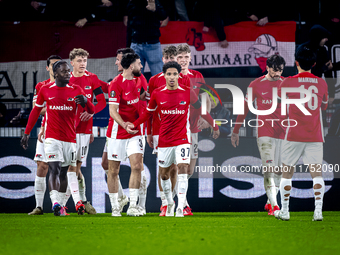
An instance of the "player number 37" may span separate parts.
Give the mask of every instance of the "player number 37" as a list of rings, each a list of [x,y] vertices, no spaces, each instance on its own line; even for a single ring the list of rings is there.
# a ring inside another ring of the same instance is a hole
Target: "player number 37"
[[[185,150],[187,149],[187,157],[189,157],[190,153],[190,148],[188,148],[184,149],[186,148],[182,148],[181,151],[181,157],[185,157]]]

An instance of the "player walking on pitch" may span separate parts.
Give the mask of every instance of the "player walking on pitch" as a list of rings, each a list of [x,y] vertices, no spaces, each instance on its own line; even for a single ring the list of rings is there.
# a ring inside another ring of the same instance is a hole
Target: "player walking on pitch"
[[[25,133],[21,140],[21,146],[27,150],[29,135],[39,116],[41,110],[44,106],[44,102],[46,102],[46,118],[45,143],[45,152],[49,167],[50,176],[49,181],[50,196],[53,206],[54,215],[59,216],[62,212],[61,200],[63,195],[59,193],[65,193],[68,181],[66,176],[68,167],[76,165],[76,134],[75,129],[77,117],[76,116],[79,104],[91,114],[94,112],[94,106],[86,97],[84,92],[79,86],[70,84],[69,83],[71,75],[69,66],[66,61],[61,60],[53,64],[53,70],[55,78],[55,83],[42,87],[38,95],[35,106],[32,111],[29,118]],[[83,214],[85,209],[78,193],[74,194],[75,206],[79,214]]]
[[[45,154],[44,147],[44,138],[41,143],[37,138],[36,151],[34,160],[37,164],[37,171],[35,179],[34,188],[36,204],[36,208],[34,208],[32,212],[28,213],[28,215],[43,215],[43,204],[44,196],[46,189],[46,176],[48,172],[48,166]],[[33,100],[33,108],[34,106],[41,87],[47,84],[55,82],[53,71],[53,64],[61,59],[61,57],[56,55],[51,55],[47,60],[47,64],[46,69],[49,73],[49,79],[38,83],[35,88]],[[46,112],[46,107],[44,107],[39,114],[44,116]],[[40,130],[43,132],[43,125]]]
[[[153,148],[153,154],[158,154],[159,131],[160,125],[160,115],[157,110],[156,110],[150,118],[149,117],[147,128],[147,141],[150,147]],[[160,87],[163,87],[166,83],[165,77],[163,72],[155,75],[150,78],[149,82],[147,100],[149,101],[153,93],[153,91]],[[164,64],[165,64],[171,61],[175,61],[177,54],[177,50],[175,46],[171,45],[163,48],[163,55],[162,59]],[[158,172],[158,182],[162,204],[161,207],[161,212],[159,216],[165,216],[167,208],[167,200],[165,196],[164,192],[161,186],[161,178]],[[173,197],[177,194],[176,190],[177,174],[178,170],[176,165],[174,163],[170,168],[170,178],[172,186]],[[180,73],[179,80],[179,84],[187,83],[189,84],[184,84],[188,87],[190,87],[190,81],[187,77]]]
[[[69,56],[73,70],[71,74],[70,83],[80,86],[84,91],[89,101],[93,102],[93,96],[94,94],[98,102],[95,106],[95,111],[92,115],[85,110],[79,114],[80,120],[76,128],[77,144],[77,166],[75,167],[70,166],[70,168],[67,175],[76,175],[78,182],[77,181],[80,196],[85,206],[85,211],[90,214],[97,214],[95,209],[86,198],[86,188],[85,179],[81,171],[82,162],[86,161],[89,150],[89,145],[93,142],[94,138],[92,131],[93,121],[93,115],[103,110],[106,105],[106,100],[101,87],[101,84],[97,76],[87,70],[87,62],[89,54],[86,50],[79,48],[75,48],[70,52]],[[69,187],[76,187],[75,183],[71,185],[69,182]],[[69,196],[69,188],[66,196]]]
[[[282,119],[281,112],[281,104],[278,104],[276,109],[273,113],[266,115],[257,115],[258,125],[262,125],[257,128],[257,142],[262,162],[264,179],[264,186],[268,199],[265,208],[268,212],[268,215],[274,215],[274,211],[279,210],[277,202],[277,191],[278,193],[281,177],[281,173],[280,169],[281,163],[281,143],[285,133],[284,127],[280,124]],[[245,123],[245,119],[249,111],[248,102],[251,99],[251,106],[255,101],[256,109],[262,111],[269,110],[272,106],[273,88],[277,89],[284,78],[281,75],[285,66],[285,60],[280,55],[273,55],[267,59],[266,68],[268,73],[253,81],[249,86],[252,90],[252,98],[249,98],[249,94],[247,93],[244,104],[245,113],[238,116],[236,122],[231,138],[231,143],[235,148],[239,143],[239,137],[238,133],[242,123]],[[276,120],[274,121],[269,121],[267,120]]]
[[[323,158],[323,145],[324,139],[323,134],[322,115],[321,111],[326,110],[328,103],[328,87],[326,83],[323,79],[311,74],[311,68],[316,64],[316,56],[313,51],[302,45],[297,50],[295,56],[295,62],[298,70],[298,74],[284,80],[279,87],[278,96],[282,98],[281,92],[286,88],[298,88],[308,90],[311,96],[310,100],[304,104],[304,109],[308,112],[304,112],[295,105],[287,105],[287,111],[288,117],[291,122],[295,121],[297,125],[292,125],[286,129],[285,139],[282,143],[282,156],[283,170],[280,188],[282,206],[281,210],[274,213],[275,217],[279,219],[286,220],[290,220],[289,205],[289,200],[292,187],[292,177],[294,173],[295,166],[302,155],[304,164],[309,164],[308,166],[313,182],[313,188],[315,200],[315,208],[313,221],[323,221],[322,213],[323,199],[325,187],[321,169]],[[286,96],[290,99],[298,99],[303,98],[305,93],[296,93],[288,92]]]
[[[202,89],[200,89],[205,82],[202,74],[198,71],[189,69],[189,65],[191,60],[191,52],[190,48],[188,44],[181,44],[177,46],[177,61],[181,67],[181,74],[187,77],[190,81],[191,85],[191,89],[195,92],[198,97]],[[200,118],[200,109],[195,109],[192,105],[190,108],[190,118],[191,140],[191,145],[190,166],[187,173],[188,179],[193,175],[196,163],[198,156],[198,134],[201,130],[198,127],[198,122]],[[192,211],[186,199],[186,206],[184,210],[184,215],[189,216],[193,215]],[[207,100],[208,105],[207,106],[207,112],[210,112],[211,107],[210,100]]]
[[[138,193],[140,188],[141,174],[142,169],[144,148],[140,128],[138,126],[138,132],[132,135],[125,132],[125,130],[128,124],[136,120],[139,115],[139,108],[140,89],[138,89],[135,76],[140,76],[142,66],[138,55],[129,53],[122,56],[121,64],[123,68],[123,73],[118,75],[109,85],[110,122],[107,132],[107,145],[108,163],[109,171],[107,177],[107,181],[109,192],[109,196],[112,208],[112,216],[121,216],[121,209],[118,202],[118,185],[119,187],[118,177],[120,166],[120,162],[129,158],[131,167],[131,172],[129,184],[130,205],[127,211],[127,215],[132,216],[140,216],[143,214],[137,206]]]
[[[186,203],[186,194],[188,186],[188,181],[187,174],[190,162],[190,136],[189,113],[190,101],[195,102],[194,107],[200,108],[200,103],[195,93],[190,91],[190,89],[179,86],[178,82],[181,66],[176,62],[168,62],[163,66],[163,70],[166,81],[166,86],[158,88],[152,95],[146,110],[141,117],[132,124],[127,125],[127,133],[134,134],[139,131],[133,129],[138,126],[150,117],[150,116],[157,108],[161,119],[159,135],[158,155],[159,165],[159,172],[161,176],[161,184],[168,203],[166,214],[167,217],[174,216],[174,203],[172,195],[172,191],[170,177],[170,167],[174,162],[178,167],[178,206],[176,210],[176,217],[184,217],[183,210]],[[214,138],[219,137],[219,130],[217,126],[214,129]],[[214,122],[210,115],[210,123]]]

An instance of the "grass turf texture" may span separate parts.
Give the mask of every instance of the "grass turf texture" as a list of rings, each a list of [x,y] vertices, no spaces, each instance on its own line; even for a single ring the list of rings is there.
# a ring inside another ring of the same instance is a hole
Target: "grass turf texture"
[[[52,214],[47,214],[36,216],[29,216],[25,214],[0,214],[0,254],[32,254],[36,255],[61,254],[161,254],[230,254],[266,254],[270,253],[279,254],[336,254],[340,248],[340,212],[323,212],[324,222],[312,222],[313,212],[291,212],[291,220],[286,222],[278,220],[264,212],[250,213],[195,213],[192,217],[178,218],[160,217],[154,213],[141,217],[128,217],[124,213],[122,218],[113,217],[109,214],[88,215],[80,216],[74,214],[64,217],[57,217]]]

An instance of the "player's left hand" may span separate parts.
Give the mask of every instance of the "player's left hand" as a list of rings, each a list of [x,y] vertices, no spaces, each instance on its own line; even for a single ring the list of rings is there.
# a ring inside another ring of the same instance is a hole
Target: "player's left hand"
[[[142,101],[146,101],[147,92],[145,90],[140,96],[140,100]]]
[[[203,130],[201,129],[205,129],[210,127],[209,123],[205,120],[201,118],[199,118],[197,125],[198,129]]]
[[[38,137],[39,142],[43,143],[43,140],[42,140],[44,137],[44,127],[41,127],[39,132]]]
[[[81,113],[80,116],[80,120],[82,121],[86,121],[90,120],[93,116],[95,114],[89,114],[89,113],[85,111]]]
[[[235,149],[237,145],[238,147],[239,143],[239,135],[235,133],[232,133],[231,138],[231,142],[234,148],[235,146]]]
[[[216,139],[220,136],[220,130],[218,129],[219,130],[213,131],[213,138]]]
[[[91,144],[94,140],[94,135],[92,134],[90,135],[90,139],[89,143]]]
[[[131,123],[127,125],[126,130],[129,134],[134,134],[138,133],[138,130],[132,130],[135,128],[133,124],[131,124]]]
[[[25,133],[21,139],[20,143],[22,147],[26,150],[28,147],[28,145],[29,135],[26,134]]]
[[[79,104],[84,108],[87,102],[87,97],[83,95],[77,95],[75,98],[75,103],[78,104]]]

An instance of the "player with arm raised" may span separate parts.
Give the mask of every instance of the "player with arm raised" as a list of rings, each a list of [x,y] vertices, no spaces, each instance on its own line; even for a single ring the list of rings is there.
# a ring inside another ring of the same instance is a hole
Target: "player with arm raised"
[[[46,176],[48,172],[48,166],[44,150],[44,137],[41,142],[37,138],[36,151],[34,160],[37,164],[37,171],[35,179],[34,188],[36,204],[36,208],[34,208],[32,212],[28,213],[28,215],[43,215],[43,204],[44,196],[46,189]],[[51,55],[47,60],[47,64],[46,69],[49,73],[49,79],[38,83],[35,88],[33,100],[33,106],[34,108],[37,98],[38,94],[42,86],[54,82],[53,65],[57,61],[61,60],[61,57],[56,55]],[[40,115],[44,116],[46,111],[46,106],[41,110]],[[43,126],[41,126],[40,134],[43,134],[44,130]]]
[[[315,200],[315,208],[313,221],[323,221],[322,210],[325,185],[322,175],[323,147],[324,138],[323,135],[322,114],[322,110],[326,110],[328,103],[328,88],[327,84],[323,79],[311,74],[311,69],[315,64],[316,60],[316,56],[314,52],[308,48],[302,45],[297,50],[295,54],[295,62],[298,70],[298,74],[294,76],[286,78],[281,84],[279,88],[278,95],[282,100],[284,95],[280,95],[284,88],[298,88],[307,90],[311,95],[310,100],[304,104],[304,109],[308,112],[303,112],[294,104],[287,104],[287,112],[288,118],[292,124],[286,130],[285,138],[282,143],[282,156],[283,170],[280,188],[282,208],[274,213],[275,217],[279,219],[286,220],[290,220],[289,205],[289,200],[292,187],[292,177],[294,173],[295,166],[301,156],[302,156],[304,164],[309,164],[309,169],[313,182],[313,188]],[[287,92],[286,95],[290,100],[304,98],[306,93],[299,93]]]
[[[67,170],[70,165],[76,166],[76,138],[75,125],[76,127],[78,105],[83,106],[91,115],[94,111],[94,106],[86,97],[84,92],[79,86],[70,84],[69,83],[71,75],[69,66],[66,61],[61,60],[53,64],[53,70],[55,79],[55,83],[49,84],[42,87],[38,95],[35,106],[32,111],[29,118],[25,133],[21,140],[21,144],[24,149],[27,149],[30,132],[34,126],[46,101],[46,112],[45,116],[46,120],[45,137],[45,152],[48,163],[50,176],[49,177],[49,184],[50,196],[53,206],[54,215],[60,216],[62,208],[61,203],[62,193],[66,192],[68,182],[72,183],[77,182],[76,177],[72,179],[67,174]],[[78,192],[74,194],[75,206],[79,214],[83,214],[85,209]]]
[[[264,187],[268,198],[264,209],[268,211],[268,215],[274,215],[274,211],[279,210],[277,202],[277,192],[278,194],[281,178],[281,171],[279,170],[281,165],[281,143],[284,136],[284,129],[280,123],[282,119],[281,112],[281,104],[278,104],[276,109],[272,114],[266,115],[258,115],[257,117],[258,125],[261,125],[257,129],[257,142],[262,162],[264,179]],[[238,116],[236,122],[231,138],[231,143],[235,148],[239,143],[239,130],[249,111],[248,105],[248,101],[255,102],[257,110],[269,110],[272,106],[273,92],[273,88],[278,88],[283,79],[281,76],[285,66],[285,60],[280,55],[273,55],[267,59],[267,74],[253,81],[249,86],[252,90],[252,97],[251,99],[247,93],[244,104],[245,113]]]
[[[110,118],[109,125],[107,132],[107,145],[108,163],[109,171],[107,177],[107,181],[109,192],[109,196],[112,209],[112,216],[121,216],[121,209],[118,202],[118,186],[119,188],[118,176],[120,168],[120,162],[129,158],[131,167],[131,172],[129,184],[130,204],[126,215],[133,216],[141,216],[142,214],[137,205],[138,194],[140,186],[144,148],[139,125],[137,134],[128,134],[125,130],[128,124],[134,122],[139,116],[139,103],[140,93],[135,76],[140,76],[142,67],[139,56],[135,54],[128,53],[122,56],[121,64],[123,68],[123,73],[118,75],[114,80],[110,82],[109,89]]]
[[[157,108],[161,119],[159,134],[158,154],[159,168],[159,172],[161,176],[161,184],[168,203],[166,214],[167,217],[174,216],[174,203],[172,195],[172,191],[170,177],[170,167],[174,162],[178,167],[178,206],[176,212],[176,217],[183,217],[183,210],[185,205],[188,182],[187,174],[190,161],[190,127],[189,122],[190,106],[190,102],[194,102],[195,107],[200,108],[200,103],[195,93],[188,88],[181,87],[178,82],[181,66],[176,62],[168,62],[163,66],[163,70],[166,82],[166,86],[161,87],[154,91],[149,102],[147,109],[139,119],[132,124],[127,125],[127,129],[128,133],[133,134],[139,131],[133,129],[148,119]],[[219,131],[217,125],[214,129],[214,138],[219,137]],[[213,125],[213,120],[209,114],[207,120]]]

